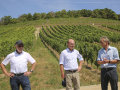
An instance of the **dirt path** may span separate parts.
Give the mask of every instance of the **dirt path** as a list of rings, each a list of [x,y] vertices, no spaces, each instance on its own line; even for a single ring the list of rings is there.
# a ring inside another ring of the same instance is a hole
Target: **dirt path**
[[[41,27],[36,27],[35,35],[36,39],[36,41],[39,36],[39,34]]]
[[[101,85],[100,84],[98,85],[94,85],[86,86],[82,86],[81,85],[80,90],[101,90]],[[120,90],[120,81],[118,84],[118,90]],[[110,84],[109,83],[108,90],[111,90]],[[61,90],[67,90],[65,89],[58,89]]]
[[[58,60],[59,58],[59,53],[53,49],[48,45],[44,42],[44,45],[49,49],[50,49],[51,52],[55,55]],[[36,41],[39,36],[40,31],[41,27],[36,27],[35,35],[36,39]]]

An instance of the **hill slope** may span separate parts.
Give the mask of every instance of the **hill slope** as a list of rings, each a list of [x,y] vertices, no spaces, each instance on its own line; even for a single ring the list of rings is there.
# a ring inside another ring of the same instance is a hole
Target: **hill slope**
[[[113,32],[116,32],[112,30],[102,26],[102,24],[108,25],[112,25],[119,24],[120,26],[120,21],[111,20],[103,19],[85,18],[61,18],[57,19],[50,19],[46,20],[32,21],[18,24],[14,25],[8,25],[7,27],[19,26],[20,27],[34,25],[36,29],[36,27],[38,27],[35,35],[36,37],[35,39],[34,37],[33,45],[30,50],[27,51],[36,59],[37,63],[37,64],[36,68],[34,72],[30,77],[31,84],[32,90],[53,90],[63,88],[61,85],[61,81],[62,81],[60,74],[58,59],[52,54],[49,48],[44,45],[38,35],[39,31],[39,27],[46,26],[48,26],[53,25],[51,26],[60,25],[91,25],[96,28],[100,28],[100,29]],[[94,84],[99,84],[100,82],[100,71],[95,69],[92,69],[85,64],[84,64],[81,73],[80,71],[81,82],[81,86],[89,85]],[[0,75],[0,90],[10,90],[9,82],[9,78],[4,76],[5,75],[1,74]],[[120,50],[120,43],[118,42],[116,43],[111,43],[112,45],[116,47]],[[117,33],[120,33],[120,32],[117,31]],[[8,70],[9,70],[9,65],[8,68],[7,66]],[[0,68],[0,73],[1,73],[1,69]],[[1,38],[0,41],[2,41]],[[6,27],[5,25],[4,27]]]

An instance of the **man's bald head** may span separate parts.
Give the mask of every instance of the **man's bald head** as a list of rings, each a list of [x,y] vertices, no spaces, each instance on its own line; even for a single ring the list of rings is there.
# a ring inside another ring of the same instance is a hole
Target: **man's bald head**
[[[76,42],[72,39],[68,39],[68,41],[67,43],[75,42],[74,43]]]
[[[69,39],[67,43],[68,47],[71,51],[74,49],[75,45],[75,41],[73,39]]]

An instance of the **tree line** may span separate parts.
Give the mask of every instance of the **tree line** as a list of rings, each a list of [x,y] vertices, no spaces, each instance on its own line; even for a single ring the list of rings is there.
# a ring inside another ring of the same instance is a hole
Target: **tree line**
[[[67,11],[64,9],[60,11],[55,12],[41,13],[35,13],[32,15],[31,13],[25,14],[22,15],[17,18],[13,18],[10,16],[5,16],[0,19],[0,25],[4,25],[13,24],[21,22],[30,21],[43,19],[56,18],[66,18],[75,17],[73,18],[82,17],[87,17],[98,18],[111,19],[116,20],[120,20],[120,14],[116,14],[113,10],[106,8],[102,9],[96,9],[92,11],[92,10],[83,9],[81,10],[71,10]]]

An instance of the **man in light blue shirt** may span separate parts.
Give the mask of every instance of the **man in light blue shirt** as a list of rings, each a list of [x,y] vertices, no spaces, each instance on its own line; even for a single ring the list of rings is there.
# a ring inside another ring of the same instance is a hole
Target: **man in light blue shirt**
[[[116,69],[116,64],[117,64],[119,60],[119,56],[118,51],[115,47],[112,47],[109,45],[110,43],[109,39],[105,36],[100,38],[100,43],[103,48],[98,52],[98,56],[97,61],[99,65],[100,63],[101,67],[101,84],[102,90],[107,90],[108,88],[108,82],[110,81],[111,86],[112,90],[118,90],[118,77]]]
[[[69,39],[67,44],[68,46],[68,48],[62,51],[60,55],[60,59],[59,64],[60,64],[61,76],[63,79],[66,78],[66,90],[72,90],[72,82],[74,86],[74,90],[80,90],[80,84],[79,73],[82,67],[82,64],[83,60],[82,56],[79,52],[79,50],[78,52],[75,48],[74,50],[75,44],[75,43],[73,39]],[[79,62],[80,62],[78,66],[77,58],[78,60],[79,58]],[[64,71],[65,69],[65,73],[64,75]]]

